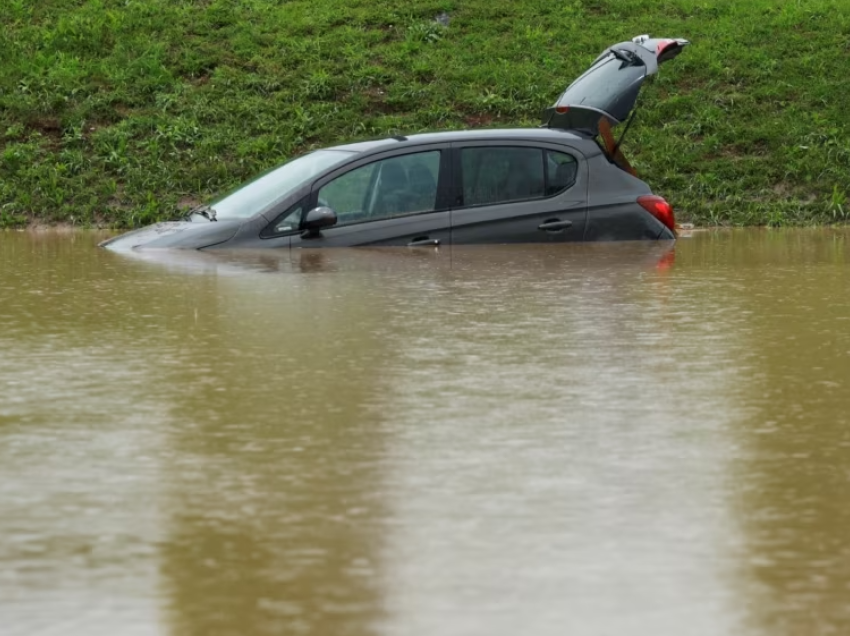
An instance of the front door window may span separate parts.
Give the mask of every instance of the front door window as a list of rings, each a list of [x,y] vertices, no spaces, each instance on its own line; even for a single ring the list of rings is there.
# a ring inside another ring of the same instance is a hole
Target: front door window
[[[331,207],[337,214],[338,226],[361,222],[436,211],[437,188],[441,151],[429,151],[384,159],[355,169],[333,180],[321,188],[318,193],[318,205]]]

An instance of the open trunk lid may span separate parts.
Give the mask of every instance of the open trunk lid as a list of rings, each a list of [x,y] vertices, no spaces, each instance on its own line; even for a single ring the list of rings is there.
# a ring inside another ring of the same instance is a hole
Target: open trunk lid
[[[600,119],[613,127],[625,121],[633,111],[639,92],[646,78],[658,72],[658,65],[677,56],[690,42],[682,39],[656,39],[645,35],[611,46],[599,55],[588,70],[567,87],[556,103],[545,111],[543,121],[544,127],[581,130],[593,136],[600,135]]]

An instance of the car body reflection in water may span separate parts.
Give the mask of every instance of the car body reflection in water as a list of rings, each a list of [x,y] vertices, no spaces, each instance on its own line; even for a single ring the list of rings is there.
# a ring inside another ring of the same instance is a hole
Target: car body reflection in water
[[[421,268],[437,271],[490,264],[511,265],[523,268],[564,268],[571,271],[578,269],[589,271],[595,268],[619,267],[663,271],[670,269],[675,264],[675,245],[672,241],[560,246],[473,246],[402,248],[391,247],[282,250],[239,250],[201,251],[177,249],[157,249],[129,250],[120,252],[113,258],[150,265],[154,269],[179,273],[215,274],[225,276],[233,276],[251,272],[318,273],[370,271],[414,271]]]

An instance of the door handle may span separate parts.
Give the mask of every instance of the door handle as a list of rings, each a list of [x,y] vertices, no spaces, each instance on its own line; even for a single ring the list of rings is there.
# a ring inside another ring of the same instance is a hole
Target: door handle
[[[542,231],[553,232],[561,231],[569,228],[573,225],[571,221],[567,220],[551,219],[539,224],[538,229]]]
[[[417,237],[411,240],[407,245],[409,247],[434,246],[440,246],[440,239],[432,239],[426,236],[422,237]]]

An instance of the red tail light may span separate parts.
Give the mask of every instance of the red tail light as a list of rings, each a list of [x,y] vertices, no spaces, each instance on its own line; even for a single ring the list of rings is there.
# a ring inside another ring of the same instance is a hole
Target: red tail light
[[[664,198],[654,195],[639,196],[636,202],[649,212],[657,219],[673,232],[675,233],[675,218],[673,208]]]
[[[677,46],[678,44],[675,40],[671,39],[660,39],[657,43],[656,47],[656,51],[657,57],[660,57],[666,50],[672,46]]]

